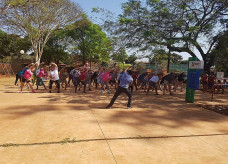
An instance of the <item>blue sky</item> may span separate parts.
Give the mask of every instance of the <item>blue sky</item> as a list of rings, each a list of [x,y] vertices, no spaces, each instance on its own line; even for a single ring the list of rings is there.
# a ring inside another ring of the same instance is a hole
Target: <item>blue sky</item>
[[[89,17],[93,17],[93,19],[95,18],[91,12],[92,8],[96,7],[100,7],[101,8],[107,9],[112,12],[118,15],[122,13],[121,4],[128,1],[129,0],[71,0],[74,2],[80,5],[83,10]],[[191,56],[186,53],[182,53],[179,55],[182,55],[184,60],[189,59],[187,58]],[[101,20],[97,20],[98,23]],[[96,23],[96,20],[95,21],[94,23]]]
[[[121,9],[121,3],[127,2],[129,0],[71,0],[77,3],[81,6],[85,13],[86,12],[90,17],[91,13],[91,9],[95,7],[99,7],[107,9],[117,14],[121,14],[122,10]]]

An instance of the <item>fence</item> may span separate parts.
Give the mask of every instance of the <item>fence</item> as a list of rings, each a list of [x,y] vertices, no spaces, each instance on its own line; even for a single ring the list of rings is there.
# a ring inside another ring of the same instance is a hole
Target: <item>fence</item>
[[[0,63],[0,77],[4,75],[8,77],[12,76],[13,74],[14,76],[14,72],[11,66],[11,64],[7,63]]]
[[[188,70],[188,65],[186,64],[170,64],[170,65],[169,69],[173,71],[184,72]],[[146,68],[149,69],[158,70],[162,70],[163,69],[161,65],[160,67],[159,63],[158,65],[152,64],[148,65],[150,64],[146,64]]]

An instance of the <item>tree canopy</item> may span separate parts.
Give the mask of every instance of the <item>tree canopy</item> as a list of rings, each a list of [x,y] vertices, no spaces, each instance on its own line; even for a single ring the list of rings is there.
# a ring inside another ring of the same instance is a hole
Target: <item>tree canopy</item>
[[[67,27],[66,26],[67,35],[71,41],[70,45],[72,53],[75,54],[78,60],[82,61],[83,65],[86,61],[99,62],[105,62],[109,61],[110,57],[110,52],[112,48],[110,40],[98,25],[94,24],[86,18],[82,19],[83,20],[78,21],[71,25]]]
[[[214,63],[217,71],[220,71],[228,73],[228,33],[227,31],[223,33],[218,39],[218,44],[217,42],[216,46],[212,52],[211,55],[215,56],[215,61]]]
[[[8,27],[11,27],[11,30],[24,36],[28,36],[31,42],[34,52],[35,56],[35,60],[39,65],[44,48],[44,47],[54,31],[58,28],[60,28],[72,23],[80,19],[82,13],[80,7],[74,3],[70,2],[70,0],[50,0],[46,1],[36,0],[22,0],[18,1],[8,1],[12,6],[14,3],[23,3],[19,5],[15,5],[12,7],[8,7],[8,9],[1,13],[1,19],[3,24]]]
[[[128,46],[134,48],[138,48],[141,50],[149,50],[156,46],[166,48],[174,52],[185,52],[193,56],[201,55],[205,63],[205,70],[209,72],[214,60],[214,56],[209,55],[215,44],[218,40],[218,36],[223,27],[219,19],[227,19],[227,1],[221,0],[173,0],[128,0],[128,2],[122,4],[123,14],[119,16],[118,22],[106,21],[104,27],[109,27],[105,29],[111,29],[113,33],[123,37],[128,41]]]
[[[66,36],[64,27],[63,29],[58,29],[54,32],[52,36],[48,41],[45,47],[44,46],[44,51],[41,60],[41,62],[44,62],[49,64],[50,62],[54,62],[57,64],[59,64],[61,62],[65,64],[73,64],[73,61],[69,53],[68,51],[67,53],[67,45],[65,41]]]
[[[159,63],[168,62],[168,53],[164,52],[165,53],[159,53],[155,54],[151,61],[151,63]],[[170,56],[170,63],[175,64],[176,64],[180,63],[183,59],[184,58],[180,55],[173,53],[171,53]]]
[[[18,56],[18,57],[22,54],[18,53],[21,51],[19,50],[29,51],[27,50],[31,49],[31,44],[28,37],[21,38],[20,36],[13,34],[8,34],[1,30],[0,31],[0,57],[1,59],[8,56],[14,57],[12,56]]]
[[[124,63],[128,58],[128,56],[126,52],[125,48],[121,48],[120,50],[119,48],[119,51],[114,52],[111,56],[112,59],[118,62]]]

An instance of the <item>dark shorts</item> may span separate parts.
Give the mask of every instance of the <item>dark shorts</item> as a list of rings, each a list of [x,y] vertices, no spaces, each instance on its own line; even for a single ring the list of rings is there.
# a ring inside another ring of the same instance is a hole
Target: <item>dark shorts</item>
[[[44,85],[44,83],[42,79],[43,78],[37,77],[36,85],[40,85],[38,86]]]
[[[116,83],[116,80],[110,80],[110,83]]]
[[[207,81],[204,81],[201,83],[206,84],[207,84]]]
[[[214,83],[208,82],[208,87],[213,87],[214,85]]]
[[[22,77],[22,82],[25,83],[23,82],[29,83],[31,81],[28,79],[24,79],[26,78]]]
[[[156,87],[156,83],[152,81],[149,81],[149,85],[152,87]]]
[[[169,85],[173,84],[172,83],[172,81],[168,80],[164,80],[164,84]]]
[[[178,82],[184,82],[184,79],[178,79]]]

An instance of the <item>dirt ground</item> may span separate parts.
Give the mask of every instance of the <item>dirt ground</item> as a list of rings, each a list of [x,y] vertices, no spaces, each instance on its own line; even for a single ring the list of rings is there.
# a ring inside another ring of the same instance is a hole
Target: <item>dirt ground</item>
[[[0,78],[0,163],[24,163],[28,164],[35,163],[110,163],[198,163],[228,163],[228,117],[223,114],[227,111],[228,101],[228,94],[216,94],[212,102],[210,93],[204,94],[200,91],[196,91],[195,102],[194,104],[184,102],[185,94],[178,91],[173,95],[161,95],[155,95],[151,91],[148,96],[142,91],[133,92],[133,109],[126,109],[127,99],[125,95],[121,95],[117,100],[112,109],[104,109],[114,94],[114,90],[112,87],[110,95],[105,92],[101,95],[99,91],[93,88],[85,94],[80,91],[75,94],[72,85],[66,91],[62,88],[61,93],[57,93],[54,89],[53,93],[49,93],[41,87],[35,94],[25,87],[23,93],[19,93],[19,86],[14,86],[14,78]]]

